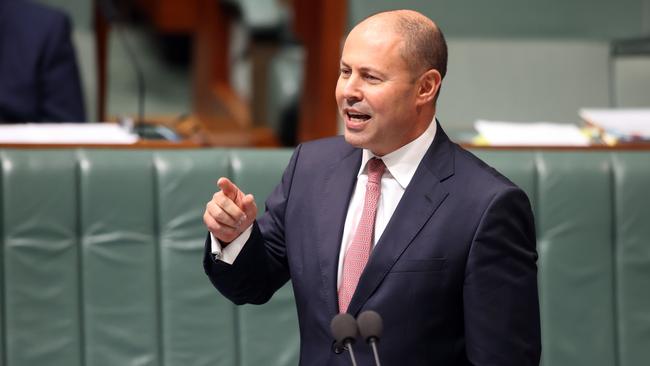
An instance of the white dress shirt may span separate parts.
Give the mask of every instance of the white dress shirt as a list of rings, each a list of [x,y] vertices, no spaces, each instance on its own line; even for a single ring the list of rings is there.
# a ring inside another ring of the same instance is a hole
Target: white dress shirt
[[[381,157],[387,168],[381,180],[381,193],[378,204],[375,222],[375,231],[373,239],[373,246],[377,243],[386,227],[422,159],[434,139],[436,132],[435,118],[424,133],[411,142],[392,152]],[[351,197],[346,217],[339,256],[337,279],[337,286],[340,285],[344,256],[351,242],[362,213],[366,190],[367,176],[366,167],[368,160],[376,156],[367,149],[363,149],[361,166],[357,176],[356,186]],[[232,264],[251,234],[252,230],[252,225],[227,246],[222,248],[220,243],[211,233],[211,249],[216,258],[227,263]]]
[[[425,132],[413,141],[394,151],[381,157],[387,168],[381,180],[381,192],[377,208],[373,240],[373,247],[378,242],[413,176],[422,159],[434,138],[436,130],[435,118]],[[356,186],[351,197],[346,217],[339,256],[337,275],[337,287],[340,286],[345,253],[351,243],[362,214],[366,191],[366,186],[368,178],[366,166],[368,161],[375,156],[371,151],[364,149],[362,155],[362,162],[357,178]]]

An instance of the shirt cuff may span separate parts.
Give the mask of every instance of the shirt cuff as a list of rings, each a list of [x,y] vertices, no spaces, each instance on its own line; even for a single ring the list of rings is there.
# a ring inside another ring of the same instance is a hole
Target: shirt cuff
[[[227,246],[223,247],[220,241],[214,237],[214,235],[210,232],[211,244],[211,253],[214,255],[215,259],[220,260],[228,264],[233,264],[235,260],[243,248],[243,247],[250,237],[252,230],[253,225],[251,225],[243,232],[229,244]]]

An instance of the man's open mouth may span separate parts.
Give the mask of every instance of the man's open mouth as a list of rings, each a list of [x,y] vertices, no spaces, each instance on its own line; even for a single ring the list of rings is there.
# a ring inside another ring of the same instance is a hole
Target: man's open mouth
[[[371,118],[371,116],[366,114],[355,112],[347,112],[346,114],[349,120],[353,122],[364,122]]]

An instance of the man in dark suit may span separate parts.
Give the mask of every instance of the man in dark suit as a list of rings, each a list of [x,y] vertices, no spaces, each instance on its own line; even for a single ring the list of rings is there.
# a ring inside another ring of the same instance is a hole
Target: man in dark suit
[[[377,14],[361,22],[349,33],[342,52],[336,97],[345,128],[345,136],[306,143],[296,149],[280,183],[267,200],[267,212],[257,221],[255,200],[224,177],[218,182],[221,189],[207,205],[204,220],[210,232],[203,265],[216,289],[237,304],[266,302],[287,280],[291,279],[296,300],[301,340],[300,365],[349,365],[347,355],[333,354],[329,323],[338,311],[358,315],[362,310],[373,309],[383,316],[385,328],[379,355],[385,365],[538,365],[541,351],[534,223],[529,201],[522,190],[467,151],[450,141],[435,119],[435,103],[446,68],[447,53],[444,37],[433,21],[414,11],[396,11]],[[369,347],[355,348],[360,365],[373,364]]]
[[[46,6],[23,0],[0,0],[0,122],[85,122],[84,104],[76,58],[70,35],[70,22],[65,14]]]

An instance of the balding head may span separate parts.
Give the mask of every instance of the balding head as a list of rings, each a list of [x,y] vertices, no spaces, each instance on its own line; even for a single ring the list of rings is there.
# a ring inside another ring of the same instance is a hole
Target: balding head
[[[447,45],[443,34],[434,22],[422,14],[412,10],[396,10],[378,13],[370,16],[358,24],[355,28],[371,27],[384,32],[388,30],[398,35],[403,41],[401,52],[402,56],[408,64],[415,76],[429,69],[436,69],[444,79],[447,67]]]
[[[429,127],[435,114],[436,101],[446,63],[446,48],[442,36],[433,22],[419,13],[408,11],[394,11],[374,15],[353,28],[346,39],[341,55],[340,72],[335,93],[341,116],[345,124],[345,139],[350,145],[368,149],[378,156],[382,156],[398,149],[416,139]]]

